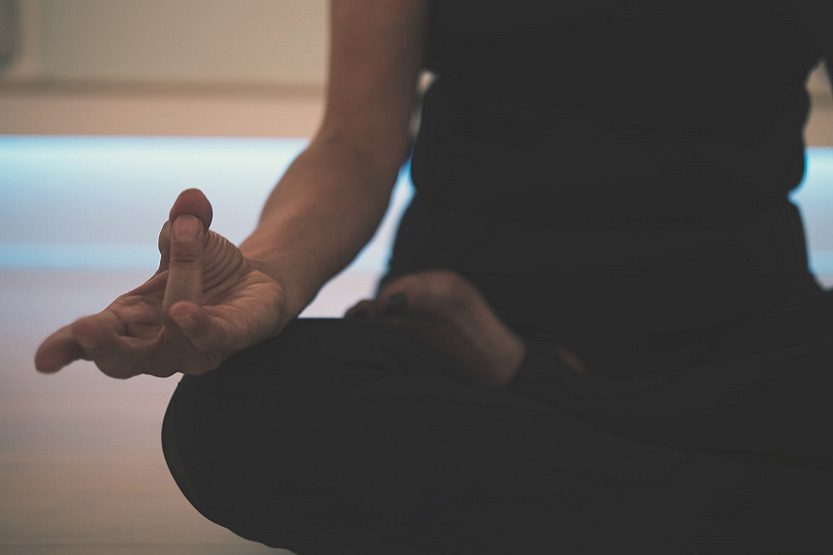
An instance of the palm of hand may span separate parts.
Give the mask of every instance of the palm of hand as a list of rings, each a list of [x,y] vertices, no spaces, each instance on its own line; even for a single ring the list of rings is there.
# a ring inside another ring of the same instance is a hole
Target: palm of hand
[[[215,283],[206,282],[206,290],[198,303],[210,319],[212,330],[206,333],[196,333],[189,337],[176,322],[165,316],[164,302],[168,271],[160,271],[140,287],[117,298],[105,311],[113,321],[124,348],[123,354],[110,365],[106,359],[97,361],[101,370],[108,375],[121,378],[143,373],[165,377],[177,371],[193,375],[202,374],[215,368],[232,353],[245,348],[276,333],[278,309],[263,300],[277,298],[281,292],[277,282],[261,272],[251,269],[242,255],[236,270],[231,271],[217,267],[204,269],[204,278],[212,275],[225,278]]]
[[[171,218],[163,227],[159,239],[161,260],[159,269],[146,283],[120,296],[100,313],[82,318],[58,330],[43,342],[36,355],[36,366],[40,371],[53,372],[77,359],[93,360],[103,373],[116,378],[125,378],[144,373],[162,377],[181,371],[186,374],[203,374],[217,367],[228,356],[279,333],[284,299],[283,289],[277,281],[254,267],[232,243],[213,231],[205,231],[211,219],[211,206],[200,191],[190,190],[181,194],[174,206]],[[172,237],[170,221],[180,219],[177,224],[181,238]],[[190,227],[197,234],[186,238],[182,230]]]

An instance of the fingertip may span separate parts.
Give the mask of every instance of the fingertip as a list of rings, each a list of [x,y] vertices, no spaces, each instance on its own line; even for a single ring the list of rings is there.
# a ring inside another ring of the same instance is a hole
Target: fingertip
[[[378,301],[374,299],[363,299],[354,305],[345,312],[344,318],[351,319],[368,319],[375,318],[379,312]]]
[[[191,319],[195,318],[198,307],[195,303],[186,300],[182,300],[175,303],[169,308],[168,313],[169,316],[176,321],[182,319]]]
[[[34,362],[35,369],[42,374],[52,374],[57,372],[64,366],[54,361],[50,361],[48,356],[44,355],[40,349],[35,355]]]
[[[79,348],[71,338],[68,327],[60,330],[45,340],[38,348],[34,357],[34,366],[39,373],[48,374],[56,373],[65,366],[80,356]]]
[[[168,312],[169,317],[180,330],[190,337],[201,332],[207,323],[208,317],[198,305],[188,301],[179,301],[172,306]]]
[[[212,341],[217,340],[213,328],[211,316],[200,306],[187,301],[180,301],[171,307],[168,314],[172,323],[172,328],[178,329],[196,348],[201,349],[211,345]]]
[[[210,227],[213,217],[213,208],[205,195],[200,189],[194,188],[189,188],[180,192],[169,213],[169,221],[174,222],[178,216],[185,214],[191,214],[198,218],[203,224],[206,230]]]

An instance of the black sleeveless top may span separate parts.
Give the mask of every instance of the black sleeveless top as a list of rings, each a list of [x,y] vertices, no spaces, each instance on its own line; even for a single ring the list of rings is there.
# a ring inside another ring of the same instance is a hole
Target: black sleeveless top
[[[421,125],[412,156],[412,177],[416,192],[401,221],[383,282],[398,275],[440,267],[462,273],[479,288],[505,323],[522,335],[554,338],[569,345],[610,347],[701,341],[766,308],[795,287],[819,287],[809,270],[802,216],[787,194],[802,181],[805,166],[803,132],[810,104],[805,81],[833,40],[833,2],[770,1],[582,0],[497,3],[454,0],[434,3],[426,65],[437,76],[424,97]]]

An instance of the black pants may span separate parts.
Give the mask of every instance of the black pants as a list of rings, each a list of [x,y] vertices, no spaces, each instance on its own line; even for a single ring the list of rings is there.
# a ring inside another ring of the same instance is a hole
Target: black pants
[[[768,352],[745,352],[743,333],[722,344],[722,356],[696,367],[684,366],[635,379],[577,378],[554,367],[548,374],[546,357],[536,347],[522,378],[508,390],[474,386],[453,379],[408,338],[373,321],[307,318],[294,320],[278,338],[241,353],[203,377],[182,377],[165,414],[162,436],[165,459],[184,495],[205,517],[243,537],[304,555],[326,554],[493,553],[833,553],[833,430],[833,307],[831,291],[813,302],[813,322],[797,310],[790,315],[819,332]],[[753,325],[745,337],[761,337]]]

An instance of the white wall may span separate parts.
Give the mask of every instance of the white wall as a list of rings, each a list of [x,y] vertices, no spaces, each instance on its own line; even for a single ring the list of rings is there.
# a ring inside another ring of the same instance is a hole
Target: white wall
[[[314,132],[320,118],[328,49],[327,0],[17,0],[21,22],[17,56],[10,68],[0,71],[0,134],[90,134],[308,136]],[[820,67],[807,83],[813,98],[813,111],[805,132],[808,145],[833,146],[833,95]]]
[[[100,82],[277,84],[292,87],[321,87],[325,76],[327,40],[327,1],[321,0],[19,0],[22,37],[22,56],[11,70],[0,77],[9,80],[91,81]]]
[[[321,87],[325,78],[327,46],[327,0],[17,0],[21,20],[21,40],[19,56],[11,69],[0,73],[0,81],[14,79],[44,79],[61,81],[140,82],[278,84],[296,86]],[[829,95],[829,87],[820,69],[810,78],[809,87],[814,96]]]

